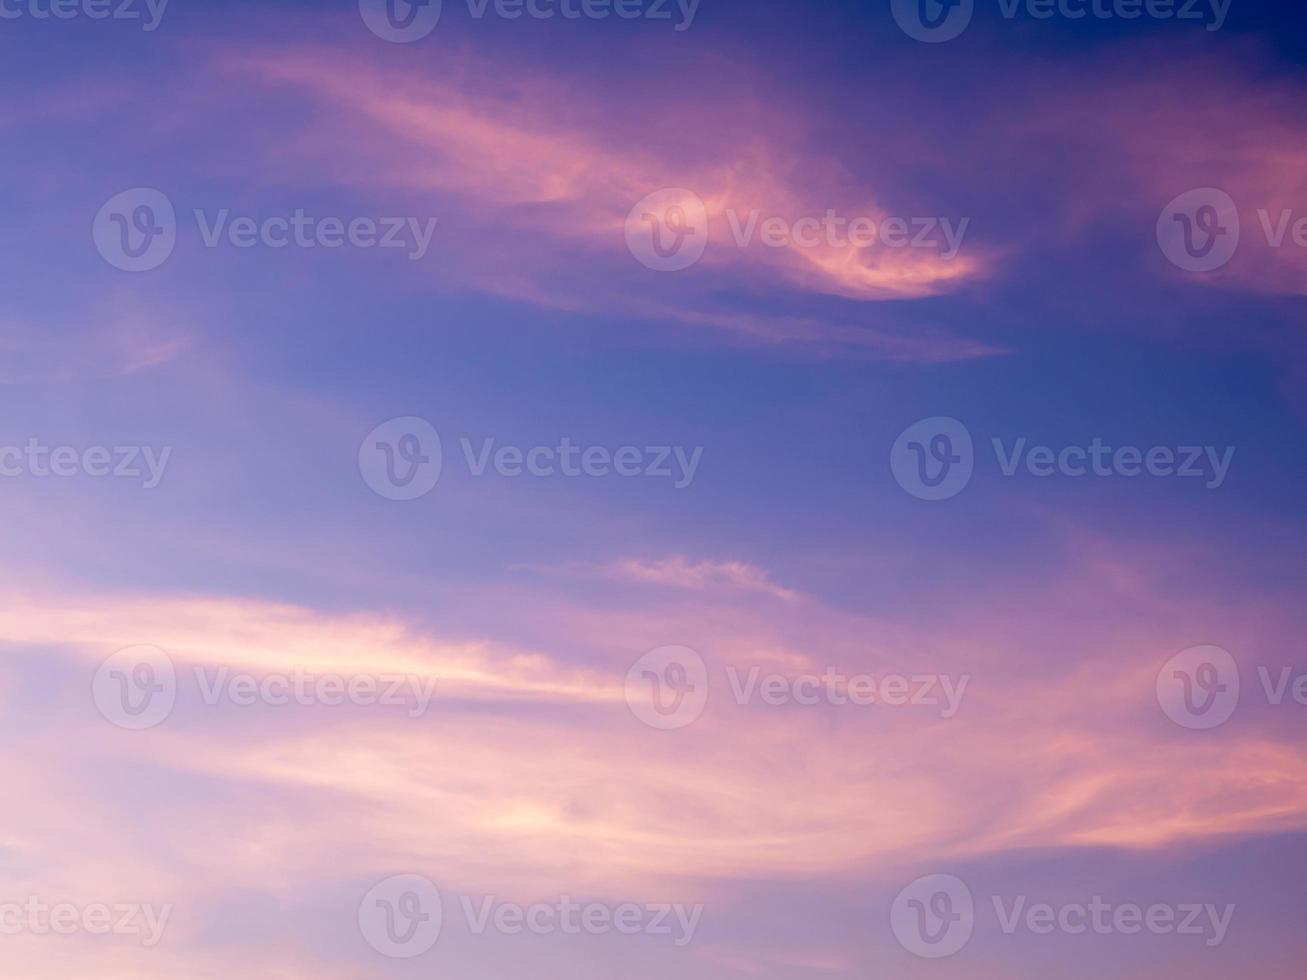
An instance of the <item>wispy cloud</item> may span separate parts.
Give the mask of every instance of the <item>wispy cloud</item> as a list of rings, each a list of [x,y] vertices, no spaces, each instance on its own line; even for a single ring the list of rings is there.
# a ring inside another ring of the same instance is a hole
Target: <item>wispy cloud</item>
[[[760,593],[787,600],[797,598],[797,593],[773,583],[765,571],[753,565],[735,561],[718,562],[703,560],[698,562],[680,555],[653,561],[626,560],[608,567],[605,571],[617,578],[635,582],[703,592],[725,592]]]
[[[449,269],[467,285],[557,309],[610,311],[710,325],[771,342],[818,344],[903,360],[953,360],[995,353],[988,345],[951,338],[942,330],[918,341],[907,331],[825,322],[824,317],[732,312],[713,297],[722,279],[785,288],[794,296],[827,295],[862,301],[929,297],[948,293],[991,274],[994,251],[970,240],[956,256],[921,247],[859,247],[838,239],[810,245],[789,241],[782,248],[740,243],[738,226],[750,226],[749,215],[791,221],[833,213],[880,222],[893,212],[873,188],[865,187],[829,156],[793,149],[797,118],[761,118],[742,144],[724,143],[717,134],[686,132],[666,152],[632,132],[616,131],[597,109],[595,93],[556,74],[536,76],[520,65],[511,83],[496,75],[496,64],[460,54],[443,63],[439,81],[322,49],[305,47],[268,53],[224,53],[218,60],[221,69],[259,86],[304,91],[332,110],[336,125],[304,133],[296,142],[316,160],[331,158],[330,176],[376,192],[385,187],[478,209],[478,229],[460,229],[459,252]],[[643,197],[669,186],[689,188],[706,204],[710,245],[702,261],[714,284],[690,272],[669,303],[666,279],[641,268],[625,250],[624,227],[628,213]],[[708,103],[700,91],[694,117],[729,116],[733,107]],[[673,101],[648,109],[672,118],[688,108]],[[576,276],[577,263],[603,276]],[[686,140],[697,144],[697,153],[686,154]]]
[[[569,609],[554,601],[519,602],[499,588],[483,598],[487,618],[513,608],[554,609],[554,624],[537,619],[534,628],[609,645],[603,660],[582,668],[555,656],[489,641],[441,641],[387,618],[325,616],[305,609],[238,600],[10,596],[0,627],[5,647],[60,649],[84,684],[102,658],[119,646],[148,642],[169,650],[183,670],[220,663],[261,676],[299,666],[315,671],[415,673],[437,682],[437,701],[423,719],[351,709],[311,712],[207,710],[193,698],[149,737],[110,729],[90,710],[62,714],[57,725],[99,745],[99,755],[241,785],[262,787],[294,810],[331,797],[331,820],[319,812],[280,860],[280,875],[309,879],[323,850],[347,850],[359,874],[395,865],[435,866],[463,885],[542,891],[576,886],[611,895],[669,888],[693,896],[714,881],[753,876],[823,875],[909,863],[923,855],[964,858],[1034,847],[1148,848],[1307,826],[1307,760],[1299,745],[1257,725],[1230,732],[1220,743],[1199,740],[1161,720],[1152,692],[1157,670],[1172,650],[1155,642],[1157,603],[1142,600],[1138,581],[1117,584],[1086,566],[1075,589],[1049,591],[1028,584],[1018,600],[993,596],[934,628],[850,615],[776,586],[761,570],[743,563],[663,559],[615,563],[606,573],[666,593],[656,604],[610,596]],[[966,703],[954,718],[909,707],[777,709],[732,693],[754,667],[793,677],[834,668],[848,673],[969,675]],[[639,724],[622,699],[625,671],[658,635],[694,643],[710,664],[710,711],[670,739]],[[1085,588],[1131,593],[1131,604],[1051,659],[1019,637],[1063,620]],[[268,874],[267,856],[240,855],[178,838],[176,845],[226,879]],[[14,829],[37,840],[34,812]]]

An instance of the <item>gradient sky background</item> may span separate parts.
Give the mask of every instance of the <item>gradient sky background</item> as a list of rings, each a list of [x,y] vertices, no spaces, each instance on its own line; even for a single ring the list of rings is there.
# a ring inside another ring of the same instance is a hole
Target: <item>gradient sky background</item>
[[[406,46],[377,39],[351,2],[171,3],[155,32],[128,21],[1,19],[0,444],[174,446],[161,486],[104,478],[3,477],[0,900],[174,903],[165,941],[147,950],[128,937],[0,936],[0,969],[17,978],[565,978],[1161,978],[1301,978],[1307,707],[1261,698],[1256,668],[1304,670],[1307,449],[1307,248],[1258,240],[1257,208],[1307,215],[1307,18],[1298,10],[1235,0],[1221,31],[1179,22],[1005,19],[990,0],[956,41],[925,45],[903,34],[885,2],[703,0],[689,30],[665,22],[475,19],[451,0],[431,37]],[[436,702],[421,719],[387,707],[209,707],[185,681],[172,717],[149,732],[118,730],[96,710],[90,683],[104,658],[136,643],[165,648],[181,670],[408,672],[438,681]],[[967,216],[971,224],[955,261],[894,255],[872,271],[828,256],[731,245],[724,206],[788,215]],[[703,902],[703,925],[684,949],[659,936],[472,935],[456,912],[458,895],[514,901]],[[948,720],[912,708],[736,705],[726,675],[762,670],[970,674],[963,710]],[[378,251],[204,247],[192,208],[248,214],[439,217],[424,259]],[[1229,937],[1214,949],[1191,937],[1002,934],[987,898],[1237,905]],[[518,445],[703,446],[691,486],[652,479],[474,478],[457,459],[462,436]],[[1036,443],[1238,447],[1227,481],[1002,476],[988,447],[992,437]],[[963,877],[981,904],[974,939],[954,958],[919,960],[894,941],[888,910],[902,887],[936,871]],[[359,900],[380,878],[425,874],[449,902],[440,943],[412,961],[379,957],[356,927]],[[701,652],[713,687],[704,717],[678,732],[645,728],[623,702],[625,673],[645,651],[673,643]],[[647,270],[627,250],[622,223],[637,200],[666,186],[694,189],[713,219],[705,260],[675,275]],[[1169,657],[1199,643],[1230,650],[1246,688],[1237,714],[1213,732],[1175,726],[1158,707],[1154,680]],[[1169,200],[1201,186],[1230,192],[1244,219],[1239,253],[1218,273],[1188,274],[1166,261],[1153,230]],[[922,502],[894,482],[889,450],[906,426],[935,415],[965,422],[980,450],[973,482],[951,501]],[[446,470],[434,491],[413,503],[383,499],[359,477],[359,443],[382,421],[426,417],[444,438]],[[97,253],[90,225],[109,197],[136,186],[162,189],[181,216],[175,253],[157,270],[127,274]]]

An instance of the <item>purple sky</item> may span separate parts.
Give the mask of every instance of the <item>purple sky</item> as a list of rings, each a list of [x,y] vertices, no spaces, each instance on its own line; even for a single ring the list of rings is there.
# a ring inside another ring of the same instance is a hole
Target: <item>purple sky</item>
[[[232,4],[0,0],[3,298],[0,302],[0,586],[0,775],[9,791],[0,825],[0,973],[36,980],[479,978],[510,980],[909,978],[1300,978],[1307,813],[1304,492],[1307,488],[1307,22],[1265,4],[1128,0],[843,2],[578,0]]]

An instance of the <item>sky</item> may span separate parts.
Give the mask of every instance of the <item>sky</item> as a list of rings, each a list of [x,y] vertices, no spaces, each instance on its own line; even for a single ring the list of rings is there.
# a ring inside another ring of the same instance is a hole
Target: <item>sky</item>
[[[0,969],[23,980],[474,978],[721,980],[1302,977],[1302,862],[1307,859],[1307,569],[1307,307],[1307,19],[1253,0],[697,0],[282,0],[0,0],[0,264],[0,656]]]

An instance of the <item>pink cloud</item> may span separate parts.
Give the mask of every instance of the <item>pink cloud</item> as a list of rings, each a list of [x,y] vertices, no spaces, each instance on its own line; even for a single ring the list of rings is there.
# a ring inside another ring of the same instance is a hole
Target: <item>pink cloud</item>
[[[1250,668],[1262,648],[1289,647],[1303,624],[1241,592],[1221,600],[1172,588],[1175,561],[1096,536],[1072,533],[1079,556],[1056,581],[1003,582],[942,604],[933,620],[852,613],[781,585],[749,562],[681,556],[614,561],[579,583],[558,575],[493,588],[466,586],[459,600],[486,623],[486,636],[441,636],[385,614],[335,615],[297,606],[219,597],[102,595],[10,586],[0,613],[0,646],[7,657],[56,672],[69,695],[52,714],[20,713],[33,695],[28,674],[18,670],[4,695],[26,747],[0,761],[0,776],[30,801],[10,814],[1,844],[10,858],[9,891],[33,888],[90,901],[125,893],[178,902],[177,943],[199,942],[192,909],[242,889],[289,896],[404,869],[428,873],[455,894],[490,893],[524,902],[569,892],[629,900],[727,902],[726,882],[862,878],[893,881],[908,866],[997,856],[1031,848],[1173,848],[1221,839],[1307,829],[1307,760],[1298,738],[1254,713],[1208,739],[1165,722],[1152,696],[1156,672],[1170,655],[1219,623],[1221,636]],[[422,717],[355,706],[316,709],[205,706],[191,689],[169,720],[147,733],[118,730],[98,715],[89,696],[90,677],[107,654],[137,642],[163,646],[182,672],[219,665],[259,677],[294,670],[413,674],[436,682],[436,700]],[[832,709],[736,702],[732,687],[754,669],[791,678],[832,668],[847,673],[969,675],[966,698],[954,718],[913,705]],[[623,699],[625,671],[647,649],[669,642],[691,643],[708,661],[712,691],[704,717],[681,731],[657,732],[639,723]],[[847,954],[784,946],[743,952],[719,943],[703,953],[722,969],[841,969]],[[157,784],[192,788],[138,807],[121,786]],[[210,950],[171,975],[205,977],[234,955]],[[204,802],[214,792],[239,801],[240,835],[229,833],[234,811]],[[528,647],[496,639],[507,628],[539,639]],[[74,764],[53,765],[71,740],[84,747]],[[165,950],[148,970],[177,964]]]
[[[828,295],[857,300],[908,299],[946,294],[992,274],[993,251],[967,240],[959,217],[956,255],[946,250],[938,227],[939,247],[858,247],[845,232],[810,242],[803,236],[766,248],[760,229],[768,218],[793,222],[834,213],[846,223],[856,216],[880,223],[895,210],[836,161],[815,150],[795,150],[803,123],[778,109],[764,110],[738,144],[722,134],[718,121],[739,108],[699,92],[694,107],[671,103],[658,109],[669,120],[687,114],[671,153],[659,151],[659,143],[611,126],[590,89],[518,66],[510,83],[496,73],[494,64],[460,55],[435,80],[320,48],[270,53],[223,53],[217,64],[259,89],[301,92],[332,112],[335,124],[303,131],[293,145],[321,174],[375,193],[383,189],[430,201],[433,208],[453,198],[476,211],[476,223],[457,227],[453,218],[442,226],[460,242],[443,273],[466,285],[553,308],[684,320],[771,342],[815,343],[904,360],[953,360],[996,353],[990,346],[951,338],[941,330],[921,338],[871,325],[828,324],[811,317],[726,313],[707,296],[702,273],[802,295]],[[672,302],[665,300],[666,278],[641,267],[625,246],[625,222],[635,204],[656,190],[687,187],[705,204],[709,244],[700,266],[683,274],[684,291]],[[748,245],[736,241],[747,227],[754,229]]]
[[[1307,763],[1299,746],[1256,724],[1233,727],[1219,740],[1202,740],[1163,721],[1151,694],[1156,671],[1182,641],[1146,623],[1177,620],[1135,582],[1114,582],[1088,566],[1058,589],[1024,588],[1019,606],[993,595],[929,628],[847,613],[775,585],[751,565],[675,560],[618,564],[619,576],[651,586],[650,596],[576,603],[550,589],[530,600],[498,590],[476,599],[491,616],[510,609],[544,640],[540,650],[521,650],[489,640],[441,641],[386,618],[325,616],[302,609],[246,601],[12,596],[0,621],[0,640],[9,645],[58,644],[89,672],[111,650],[143,641],[166,648],[181,668],[219,664],[260,675],[293,669],[414,673],[437,681],[437,701],[422,719],[349,710],[334,715],[251,713],[239,738],[229,714],[206,712],[144,738],[108,729],[96,718],[67,719],[108,757],[127,750],[140,763],[268,788],[291,802],[331,798],[333,817],[315,819],[281,860],[287,875],[314,874],[314,853],[349,853],[360,874],[400,860],[438,867],[454,881],[548,890],[562,880],[611,894],[669,887],[697,895],[708,881],[745,876],[819,875],[913,860],[993,854],[1016,848],[1097,845],[1153,848],[1224,836],[1307,826]],[[970,680],[956,717],[916,705],[841,711],[837,727],[827,710],[781,710],[731,693],[754,668],[793,677],[806,673],[941,674]],[[695,725],[670,735],[641,726],[622,700],[625,671],[644,650],[672,641],[692,643],[710,664],[711,708]],[[1085,589],[1132,596],[1114,617],[1078,634],[1063,631]],[[606,651],[602,662],[580,668],[543,650],[563,642]],[[239,882],[246,856],[207,851],[211,872]],[[1032,646],[1029,635],[1063,635],[1061,650]],[[250,854],[249,875],[264,858]]]

